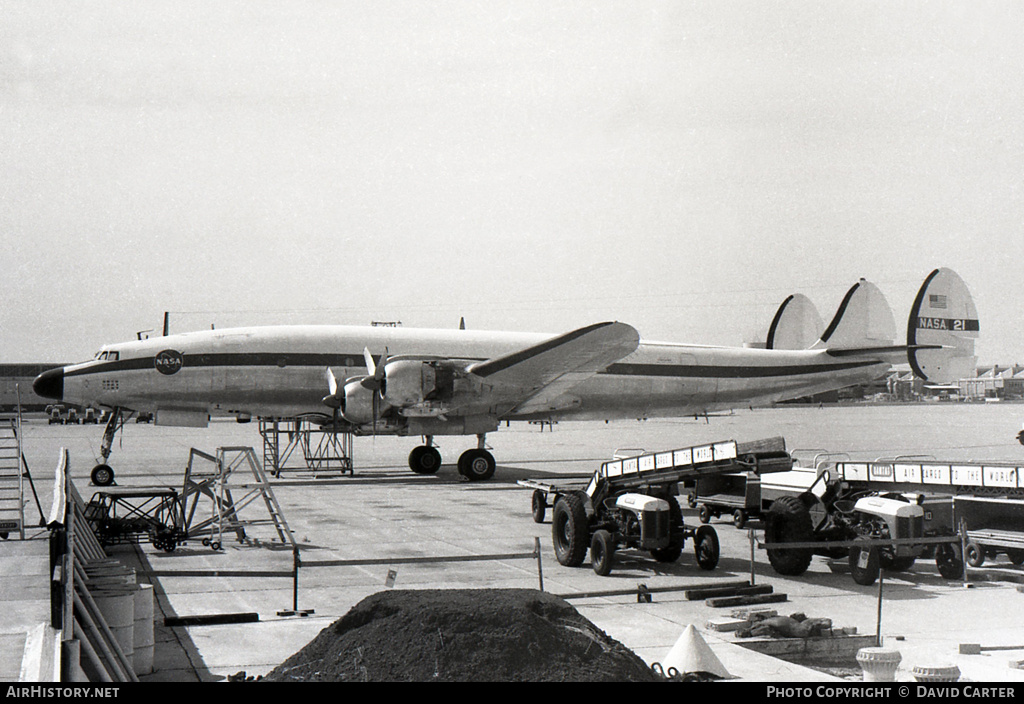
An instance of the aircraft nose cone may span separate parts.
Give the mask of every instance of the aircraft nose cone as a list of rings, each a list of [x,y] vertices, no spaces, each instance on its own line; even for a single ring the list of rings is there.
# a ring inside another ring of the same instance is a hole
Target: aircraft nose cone
[[[44,372],[37,377],[32,383],[33,391],[40,397],[58,400],[62,400],[64,388],[64,372],[63,368],[55,368]]]

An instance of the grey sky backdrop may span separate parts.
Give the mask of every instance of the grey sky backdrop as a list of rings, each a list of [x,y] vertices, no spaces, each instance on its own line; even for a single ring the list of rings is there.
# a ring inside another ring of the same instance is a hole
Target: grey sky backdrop
[[[603,319],[630,322],[645,339],[735,345],[762,333],[785,295],[805,292],[828,321],[848,287],[863,275],[885,291],[901,329],[920,282],[936,266],[954,267],[973,290],[981,319],[980,362],[1024,362],[1021,297],[1024,261],[1024,4],[1017,2],[594,2],[370,2],[284,1],[0,2],[0,362],[88,359],[101,346],[159,326],[170,310],[172,332],[242,324],[403,322],[406,327],[469,327],[558,333]]]

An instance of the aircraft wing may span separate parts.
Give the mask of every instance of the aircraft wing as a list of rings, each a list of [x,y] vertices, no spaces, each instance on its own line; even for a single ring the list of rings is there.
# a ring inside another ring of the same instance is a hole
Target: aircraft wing
[[[515,406],[515,411],[524,412],[545,410],[552,401],[574,386],[636,350],[639,345],[639,334],[632,326],[618,322],[605,322],[581,328],[513,353],[471,365],[467,371],[491,384],[503,387],[506,395],[509,390],[516,390],[515,396],[522,399]]]

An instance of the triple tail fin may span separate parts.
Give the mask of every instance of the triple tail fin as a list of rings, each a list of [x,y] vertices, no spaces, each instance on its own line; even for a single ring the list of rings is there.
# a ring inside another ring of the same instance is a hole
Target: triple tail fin
[[[938,268],[927,277],[918,293],[910,312],[907,333],[908,357],[912,370],[922,378],[936,383],[947,384],[962,378],[974,376],[977,360],[974,351],[974,342],[979,336],[979,321],[973,298],[961,277],[949,268]]]
[[[806,295],[794,293],[785,299],[774,316],[768,332],[765,345],[765,349],[790,350],[801,350],[811,348],[822,334],[824,327],[822,319],[814,305]]]
[[[892,351],[896,333],[896,326],[891,308],[878,287],[862,278],[846,294],[831,322],[813,347],[817,349],[826,348],[829,353],[838,356],[876,352]]]

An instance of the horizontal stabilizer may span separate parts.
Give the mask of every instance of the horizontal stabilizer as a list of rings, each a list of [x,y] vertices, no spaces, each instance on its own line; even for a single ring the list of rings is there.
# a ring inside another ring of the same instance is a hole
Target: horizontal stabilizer
[[[974,342],[979,336],[979,321],[973,299],[965,283],[955,272],[947,268],[940,268],[933,271],[926,279],[918,293],[909,316],[907,333],[908,359],[913,370],[919,377],[932,382],[946,384],[974,375],[977,359],[974,353]]]
[[[862,278],[846,294],[830,324],[814,347],[827,349],[830,354],[844,350],[859,350],[892,347],[896,334],[895,320],[888,303],[878,287]]]
[[[809,349],[821,337],[824,327],[821,316],[809,298],[802,294],[793,294],[784,300],[775,315],[769,329],[765,345],[766,349],[788,350],[798,350]]]

